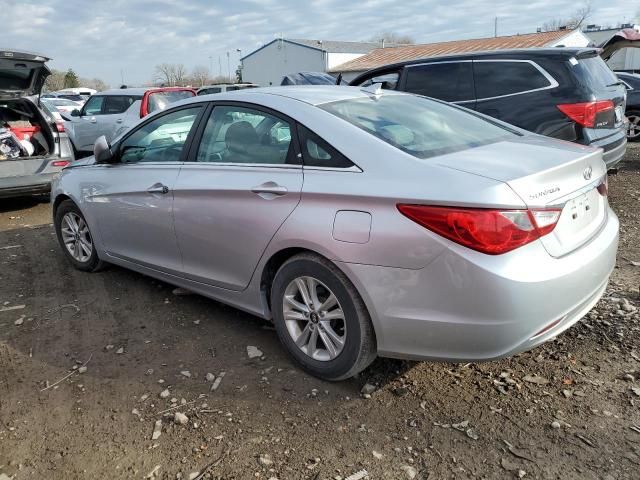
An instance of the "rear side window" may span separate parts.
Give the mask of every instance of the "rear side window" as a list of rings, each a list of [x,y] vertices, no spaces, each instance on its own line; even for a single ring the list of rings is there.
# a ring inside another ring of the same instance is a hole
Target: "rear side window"
[[[131,105],[135,101],[134,97],[130,96],[124,96],[114,95],[112,96],[106,96],[104,101],[103,114],[119,114],[125,112]]]
[[[473,65],[477,100],[520,93],[545,88],[551,86],[550,82],[541,71],[532,64],[528,62],[502,61],[474,61]]]
[[[298,133],[302,149],[303,161],[304,166],[322,167],[331,168],[349,168],[355,165],[324,140],[307,128],[298,124]]]
[[[157,110],[164,110],[171,103],[193,97],[194,93],[188,90],[175,90],[173,91],[160,91],[151,93],[148,98],[148,114]]]
[[[583,58],[578,60],[578,65],[575,67],[578,71],[578,78],[593,90],[599,90],[607,86],[613,85],[619,81],[615,74],[613,72],[607,65],[602,58],[598,56]]]
[[[425,65],[413,66],[407,68],[406,79],[404,90],[409,92],[432,97],[447,101],[462,101],[474,99],[472,71],[472,66],[471,62],[448,62],[446,63],[437,63]]]

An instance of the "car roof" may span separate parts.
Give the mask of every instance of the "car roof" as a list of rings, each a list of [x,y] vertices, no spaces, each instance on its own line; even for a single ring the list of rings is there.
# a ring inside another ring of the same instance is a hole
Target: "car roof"
[[[161,91],[184,90],[194,90],[190,87],[140,87],[138,88],[131,88],[113,89],[100,92],[93,95],[106,95],[110,96],[123,95],[138,95],[142,96],[148,91],[154,90]]]
[[[312,105],[319,105],[339,101],[360,98],[371,97],[372,93],[367,91],[361,87],[355,87],[331,85],[301,85],[297,86],[280,86],[248,89],[217,93],[215,97],[201,96],[191,98],[172,103],[172,107],[186,104],[213,101],[224,101],[255,102],[256,96],[263,95],[270,95],[283,97],[306,103]],[[379,95],[409,95],[406,93],[389,90],[381,90]]]
[[[471,60],[479,58],[529,59],[538,57],[557,58],[561,59],[588,54],[597,54],[598,49],[594,48],[554,47],[556,48],[531,48],[496,50],[490,50],[458,53],[438,56],[426,57],[398,62],[374,68],[367,71],[362,74],[388,70],[400,67],[434,61],[435,62],[457,60]]]

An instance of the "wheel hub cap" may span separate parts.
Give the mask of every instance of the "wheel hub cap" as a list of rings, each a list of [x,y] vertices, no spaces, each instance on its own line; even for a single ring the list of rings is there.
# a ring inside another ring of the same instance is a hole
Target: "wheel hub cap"
[[[283,300],[283,313],[286,329],[292,339],[300,350],[313,359],[320,361],[330,361],[339,356],[344,347],[346,339],[346,323],[343,310],[334,293],[323,283],[312,277],[305,276],[296,278],[287,286]]]
[[[92,239],[87,224],[81,216],[73,212],[69,212],[63,216],[61,224],[61,235],[65,246],[70,255],[76,260],[83,263],[88,261],[91,256],[93,248],[92,243]]]

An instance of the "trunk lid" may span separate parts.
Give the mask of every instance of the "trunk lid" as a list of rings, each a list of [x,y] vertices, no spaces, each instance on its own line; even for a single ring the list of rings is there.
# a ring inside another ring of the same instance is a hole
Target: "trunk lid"
[[[44,63],[50,59],[41,55],[31,53],[0,49],[0,99],[10,99],[33,95],[40,95],[46,79],[50,75],[50,70]]]
[[[540,239],[550,256],[561,257],[580,247],[597,233],[606,219],[607,211],[607,198],[599,193],[597,187],[606,177],[606,166],[602,160],[602,150],[536,136],[525,136],[512,140],[500,142],[454,154],[442,156],[439,163],[444,166],[504,182],[518,195],[529,208],[562,208],[561,216],[554,230]]]

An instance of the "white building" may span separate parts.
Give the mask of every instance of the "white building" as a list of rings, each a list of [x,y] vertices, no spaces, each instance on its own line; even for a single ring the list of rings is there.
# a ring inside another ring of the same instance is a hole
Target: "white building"
[[[286,75],[301,72],[326,72],[341,64],[357,58],[382,45],[376,42],[351,42],[277,38],[245,56],[241,60],[243,81],[255,83],[261,86],[280,85],[282,78]]]

